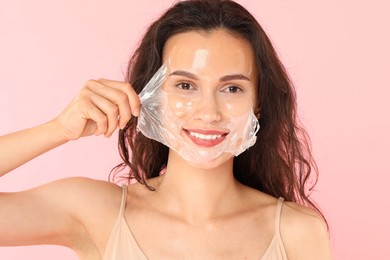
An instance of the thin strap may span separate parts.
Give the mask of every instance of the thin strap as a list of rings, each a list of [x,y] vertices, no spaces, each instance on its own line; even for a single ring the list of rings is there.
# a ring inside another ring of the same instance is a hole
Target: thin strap
[[[126,207],[127,191],[127,187],[128,186],[124,185],[122,187],[122,193],[121,204],[120,209],[119,216],[124,216],[125,209]]]
[[[279,198],[276,207],[275,224],[275,234],[280,235],[280,226],[281,214],[284,198],[280,197]]]

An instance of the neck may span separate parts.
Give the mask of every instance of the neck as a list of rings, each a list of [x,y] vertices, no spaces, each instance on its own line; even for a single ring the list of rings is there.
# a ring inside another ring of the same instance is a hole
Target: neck
[[[184,220],[190,223],[203,222],[209,219],[226,214],[233,208],[231,204],[238,201],[238,191],[239,183],[234,179],[233,172],[233,157],[215,167],[205,168],[194,167],[181,158],[177,153],[170,151],[167,168],[166,172],[157,188],[157,192],[164,201],[165,208],[174,214],[184,218]]]

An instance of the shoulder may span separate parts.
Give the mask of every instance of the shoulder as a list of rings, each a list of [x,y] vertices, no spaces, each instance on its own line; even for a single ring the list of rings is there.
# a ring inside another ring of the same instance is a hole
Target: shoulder
[[[3,211],[0,211],[0,230],[6,234],[12,234],[12,236],[8,236],[6,240],[0,240],[0,244],[15,245],[50,244],[58,244],[72,246],[91,243],[90,237],[96,237],[95,241],[105,241],[106,238],[118,213],[120,202],[121,188],[111,183],[84,178],[67,178],[42,185],[25,191],[4,193],[0,194],[0,201]]]
[[[72,177],[54,181],[32,189],[25,192],[34,193],[47,193],[52,195],[50,196],[62,196],[67,195],[67,197],[62,199],[73,198],[88,197],[92,199],[95,197],[104,197],[110,194],[120,192],[120,187],[114,184],[104,181],[98,180],[82,177]]]
[[[67,211],[76,217],[83,217],[84,214],[93,213],[112,207],[118,207],[120,201],[121,187],[109,182],[82,177],[74,177],[57,180],[43,185],[24,192],[25,196],[29,196],[34,197],[44,202],[46,202],[61,210]]]
[[[117,185],[106,181],[90,179],[83,177],[73,177],[56,181],[43,186],[42,189],[47,189],[47,196],[52,196],[57,203],[58,210],[62,211],[72,219],[74,224],[72,228],[77,230],[73,231],[77,234],[72,246],[77,251],[83,252],[87,249],[88,253],[92,244],[97,246],[102,249],[108,239],[115,221],[118,217],[123,189]]]
[[[307,259],[331,259],[329,244],[329,236],[327,226],[325,221],[319,213],[313,209],[298,204],[293,202],[284,202],[281,215],[281,234],[289,259],[298,259],[302,260]]]

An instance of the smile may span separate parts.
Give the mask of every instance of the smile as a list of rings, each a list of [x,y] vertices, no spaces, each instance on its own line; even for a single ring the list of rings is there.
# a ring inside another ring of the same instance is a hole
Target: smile
[[[223,135],[207,135],[194,132],[190,132],[189,130],[189,133],[190,135],[195,137],[199,139],[208,140],[214,140],[221,137]]]
[[[228,133],[214,130],[196,130],[190,129],[192,130],[183,129],[185,134],[187,135],[192,142],[199,146],[206,147],[212,147],[224,141]]]

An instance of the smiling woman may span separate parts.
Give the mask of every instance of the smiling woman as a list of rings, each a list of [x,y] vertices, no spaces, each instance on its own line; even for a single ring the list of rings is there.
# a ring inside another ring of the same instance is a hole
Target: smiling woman
[[[238,155],[254,144],[258,127],[258,122],[253,112],[256,106],[257,76],[253,75],[255,71],[252,50],[245,40],[232,36],[229,32],[222,30],[215,30],[206,34],[197,32],[189,32],[176,35],[169,40],[164,49],[165,57],[164,64],[141,92],[142,108],[138,128],[144,135],[165,145],[177,152],[190,163],[200,166],[208,163],[226,153],[229,159],[232,155]],[[160,83],[159,77],[165,77],[161,89],[150,82]],[[229,42],[224,49],[218,47],[224,42]],[[235,52],[230,52],[231,47],[240,50]],[[183,45],[187,42],[191,43]]]
[[[268,38],[258,23],[248,11],[235,2],[226,0],[190,0],[177,3],[150,26],[130,62],[126,83],[102,79],[88,81],[79,94],[57,118],[37,127],[0,137],[0,162],[0,172],[4,174],[35,157],[68,141],[95,134],[109,137],[119,128],[119,147],[123,162],[117,167],[113,179],[128,168],[128,185],[121,187],[111,183],[82,178],[64,179],[22,192],[0,194],[0,245],[57,244],[73,248],[82,259],[244,259],[330,259],[326,222],[307,194],[307,182],[314,164],[308,146],[305,131],[296,123],[296,109],[294,89]],[[152,129],[159,134],[159,138],[151,138],[148,131]],[[20,147],[19,153],[9,153],[9,147]]]

